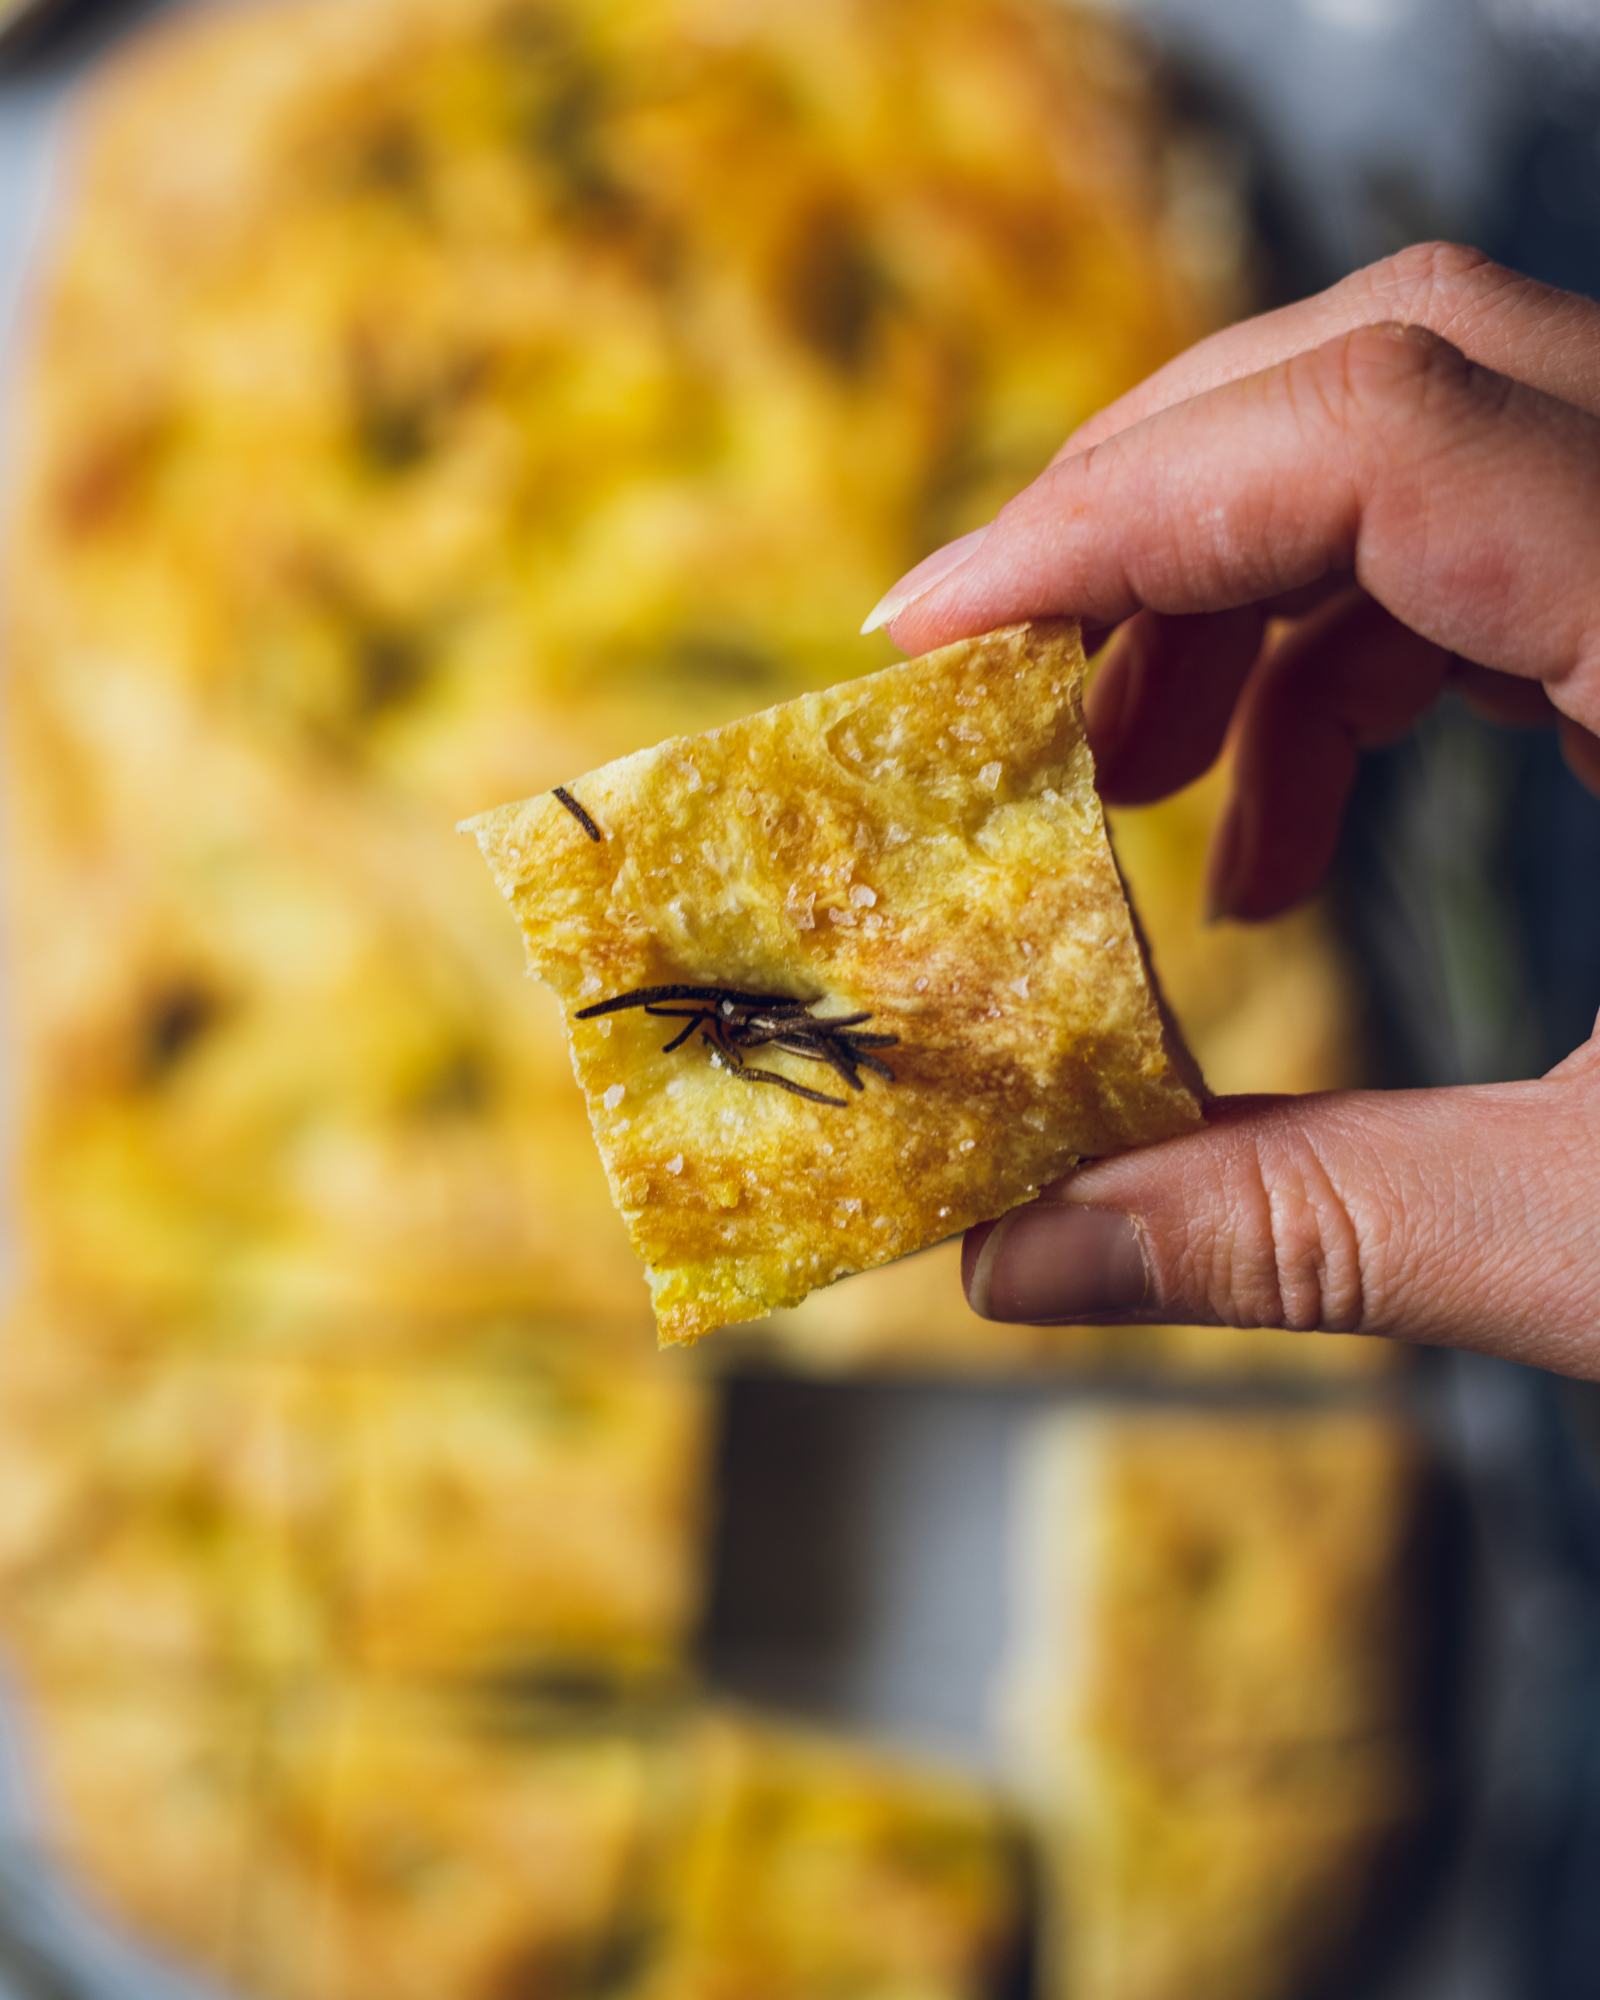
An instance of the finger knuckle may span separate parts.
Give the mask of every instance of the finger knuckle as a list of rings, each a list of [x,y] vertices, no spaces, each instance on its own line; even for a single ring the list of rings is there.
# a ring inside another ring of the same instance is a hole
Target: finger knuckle
[[[1422,321],[1441,332],[1463,317],[1471,317],[1482,300],[1497,291],[1508,274],[1481,250],[1452,240],[1436,239],[1409,245],[1377,267],[1377,284],[1372,288],[1400,302],[1406,317]]]
[[[1212,1235],[1208,1288],[1216,1304],[1240,1323],[1307,1331],[1358,1331],[1367,1320],[1375,1250],[1371,1230],[1360,1223],[1310,1137],[1303,1130],[1269,1129],[1245,1136],[1232,1169],[1228,1203],[1233,1226]]]
[[[1355,329],[1341,338],[1333,362],[1345,414],[1388,422],[1397,415],[1410,416],[1422,409],[1443,389],[1455,388],[1466,380],[1470,364],[1454,344],[1418,323],[1385,323]]]
[[[1353,447],[1379,446],[1390,455],[1409,434],[1414,446],[1420,426],[1433,424],[1445,404],[1461,408],[1460,399],[1471,393],[1476,371],[1457,347],[1423,326],[1397,323],[1379,323],[1350,330],[1301,358],[1302,377],[1291,385],[1291,397],[1303,418],[1307,412]]]

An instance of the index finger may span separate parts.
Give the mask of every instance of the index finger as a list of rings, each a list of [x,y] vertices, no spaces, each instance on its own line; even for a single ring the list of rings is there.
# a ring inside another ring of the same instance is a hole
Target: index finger
[[[1181,401],[1270,367],[1346,333],[1377,322],[1401,322],[1425,328],[1456,345],[1469,359],[1600,416],[1600,304],[1521,276],[1465,245],[1420,243],[1353,273],[1321,292],[1227,327],[1191,347],[1078,427],[1054,456],[1057,463]]]
[[[1219,611],[1259,602],[1330,575],[1351,575],[1399,620],[1449,653],[1544,683],[1558,709],[1592,729],[1600,719],[1600,653],[1595,576],[1600,572],[1600,419],[1476,365],[1431,333],[1396,327],[1366,327],[1260,373],[1202,393],[1052,467],[1006,507],[967,558],[890,620],[896,642],[913,652],[1030,616],[1073,615],[1110,625],[1143,608],[1172,613]]]

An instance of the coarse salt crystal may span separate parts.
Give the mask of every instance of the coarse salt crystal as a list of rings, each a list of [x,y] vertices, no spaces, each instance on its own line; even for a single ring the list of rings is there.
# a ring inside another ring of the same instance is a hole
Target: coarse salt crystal
[[[681,1175],[685,1163],[683,1154],[679,1152],[665,1162],[665,1172],[675,1177]]]
[[[977,1143],[974,1138],[968,1137],[959,1142],[958,1150],[964,1154],[969,1153],[975,1149]]]
[[[1003,769],[1002,763],[996,759],[982,766],[978,775],[980,785],[992,792],[998,788]]]
[[[607,1111],[614,1111],[622,1102],[626,1093],[626,1087],[620,1083],[609,1086],[603,1094],[602,1102]]]
[[[849,893],[850,901],[858,907],[869,908],[877,903],[877,893],[865,883],[856,883],[851,886]]]
[[[919,975],[914,982],[914,991],[921,993],[927,991],[931,983],[927,975]]]
[[[587,996],[597,993],[601,990],[601,980],[596,972],[592,970],[585,973],[580,985],[580,995]]]

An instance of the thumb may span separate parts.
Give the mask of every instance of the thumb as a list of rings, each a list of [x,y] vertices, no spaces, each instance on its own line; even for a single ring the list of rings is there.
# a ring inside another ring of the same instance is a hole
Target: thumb
[[[1600,1045],[1592,1043],[1540,1082],[1435,1091],[1217,1100],[1204,1131],[1089,1165],[1024,1208],[970,1233],[963,1263],[973,1308],[991,1319],[1039,1323],[1146,1321],[1368,1333],[1473,1348],[1588,1377],[1600,1373]]]

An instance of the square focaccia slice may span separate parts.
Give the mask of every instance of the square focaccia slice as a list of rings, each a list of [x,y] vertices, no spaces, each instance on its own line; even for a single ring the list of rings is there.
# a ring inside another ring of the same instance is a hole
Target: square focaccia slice
[[[1044,1993],[1112,2000],[1287,2000],[1369,1941],[1385,1883],[1399,1880],[1429,1806],[1431,1755],[1424,1730],[1431,1646],[1426,1579],[1427,1475],[1419,1441],[1406,1421],[1384,1410],[1341,1408],[1298,1412],[1108,1411],[1047,1420],[1025,1474],[1019,1635],[1006,1681],[1016,1776],[1037,1820],[1045,1883]]]
[[[708,1524],[709,1401],[700,1384],[665,1366],[648,1347],[637,1363],[590,1356],[579,1339],[538,1344],[527,1336],[524,1351],[499,1366],[364,1369],[351,1375],[353,1434],[342,1524],[346,1565],[339,1582],[349,1659],[384,1679],[609,1687],[673,1677],[682,1666],[701,1599],[703,1542]]]
[[[1426,1457],[1412,1424],[1387,1408],[1269,1411],[1119,1410],[1106,1406],[1044,1420],[1022,1464],[1017,1561],[1017,1629],[1006,1687],[1020,1761],[1030,1764],[1045,1745],[1065,1759],[1087,1747],[1177,1774],[1214,1762],[1272,1756],[1280,1745],[1342,1743],[1411,1729],[1427,1664],[1427,1552],[1433,1514]]]
[[[1185,1131],[1200,1123],[1196,1076],[1166,1024],[1108,838],[1080,708],[1085,661],[1074,625],[1014,626],[611,764],[564,790],[491,811],[468,823],[522,926],[532,968],[561,998],[609,1185],[646,1267],[662,1338],[675,1342],[788,1305],[846,1274],[881,1265],[1020,1203],[1079,1159]]]
[[[703,1712],[693,1732],[692,1806],[660,1887],[666,1913],[657,1953],[617,2000],[819,2000],[819,1996],[916,1996],[916,2000],[971,2000],[1011,1989],[1025,1897],[1025,1865],[1012,1815],[988,1789],[969,1776],[758,1714],[717,1706]]]
[[[685,1820],[691,1774],[687,1721],[679,1711],[506,1700],[464,1690],[398,1689],[356,1680],[309,1686],[274,1707],[265,1758],[265,1835],[245,1899],[251,1956],[244,1991],[271,2000],[359,2000],[378,1991],[397,2000],[592,2000],[630,1993],[629,1981],[651,1954],[663,1920],[658,1885]]]

